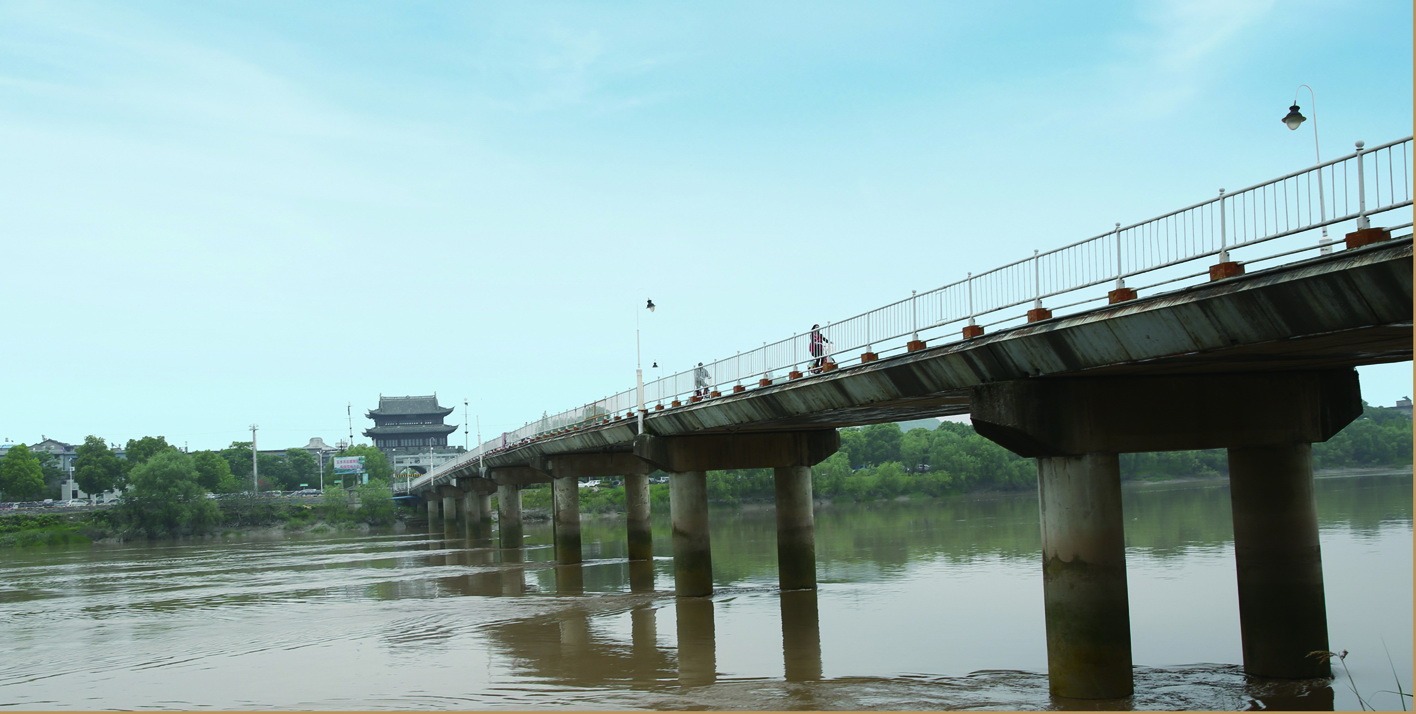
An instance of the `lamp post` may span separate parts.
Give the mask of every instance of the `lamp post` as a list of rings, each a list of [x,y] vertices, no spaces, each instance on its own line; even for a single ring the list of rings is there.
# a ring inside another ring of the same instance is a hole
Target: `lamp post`
[[[1297,101],[1299,90],[1307,87],[1312,101],[1312,124],[1314,132],[1315,156],[1317,164],[1321,164],[1317,127],[1315,94],[1310,86],[1304,84],[1295,89],[1295,97],[1289,112],[1282,120],[1289,130],[1296,130],[1307,119],[1300,113]],[[1321,254],[1329,254],[1331,250],[1326,223],[1324,190],[1322,172],[1322,168],[1318,168],[1318,178],[1320,221],[1324,224],[1321,229],[1320,250]]]
[[[636,386],[638,407],[637,412],[637,432],[642,434],[644,430],[645,405],[640,344],[640,336],[639,315],[636,310]],[[652,313],[656,307],[651,299],[647,299],[646,309]]]

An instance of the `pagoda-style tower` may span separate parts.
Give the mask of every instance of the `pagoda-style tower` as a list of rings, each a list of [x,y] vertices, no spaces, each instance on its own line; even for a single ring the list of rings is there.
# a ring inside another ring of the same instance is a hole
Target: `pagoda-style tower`
[[[363,431],[364,435],[372,438],[376,447],[387,454],[400,453],[424,452],[441,447],[448,447],[447,439],[459,426],[443,424],[444,418],[453,412],[453,408],[438,406],[436,395],[423,396],[386,397],[381,395],[378,408],[367,412],[366,416],[375,422],[375,427]]]

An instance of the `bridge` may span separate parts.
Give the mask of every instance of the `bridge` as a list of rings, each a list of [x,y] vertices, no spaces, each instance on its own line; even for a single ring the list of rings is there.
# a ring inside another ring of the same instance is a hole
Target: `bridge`
[[[552,483],[557,561],[581,562],[577,479],[623,477],[630,561],[652,558],[647,475],[658,470],[669,475],[676,594],[682,598],[712,595],[706,472],[719,469],[774,468],[780,585],[783,591],[816,588],[811,468],[838,449],[840,427],[968,413],[978,433],[1037,462],[1050,687],[1059,696],[1089,698],[1129,697],[1133,688],[1118,453],[1208,448],[1228,449],[1245,672],[1279,679],[1330,676],[1329,666],[1306,655],[1329,649],[1310,451],[1362,413],[1356,366],[1412,360],[1412,137],[1406,137],[1264,182],[1017,261],[823,327],[834,353],[824,364],[810,349],[810,335],[796,335],[706,366],[710,385],[702,391],[688,371],[545,417],[415,481],[409,489],[426,499],[430,518],[489,528],[491,493],[497,493],[502,548],[521,546],[520,487],[530,483]]]

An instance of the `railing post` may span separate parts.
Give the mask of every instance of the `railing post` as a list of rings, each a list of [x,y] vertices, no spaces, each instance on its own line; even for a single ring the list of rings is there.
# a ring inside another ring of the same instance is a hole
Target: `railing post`
[[[1226,218],[1224,200],[1225,189],[1219,188],[1218,208],[1220,216],[1220,262],[1228,262],[1227,243],[1227,233]]]
[[[968,272],[966,279],[966,286],[969,318],[968,316],[968,323],[963,329],[963,335],[964,339],[969,339],[981,336],[984,332],[983,328],[976,324],[972,288],[972,273]]]
[[[1112,304],[1137,299],[1136,290],[1125,287],[1120,223],[1116,221],[1114,231],[1116,242],[1116,287],[1108,293],[1108,304]]]
[[[1035,297],[1033,304],[1033,309],[1041,309],[1042,305],[1040,297],[1040,278],[1038,256],[1039,258],[1039,250],[1035,248],[1033,257],[1034,275],[1034,291]]]
[[[1221,248],[1219,256],[1220,262],[1208,268],[1211,281],[1233,277],[1244,274],[1244,267],[1239,263],[1231,261],[1227,249],[1227,241],[1223,199],[1224,199],[1224,189],[1220,188],[1219,204],[1221,215]]]
[[[1357,226],[1358,230],[1365,230],[1370,227],[1368,218],[1366,214],[1365,195],[1365,178],[1363,164],[1364,142],[1360,140],[1355,143],[1357,164],[1359,209],[1357,220]]]
[[[1033,302],[1033,308],[1027,312],[1027,322],[1030,323],[1050,319],[1052,315],[1051,311],[1043,308],[1041,298],[1039,256],[1039,251],[1035,248],[1033,257],[1034,275],[1034,290],[1035,298]]]
[[[912,318],[912,339],[917,341],[919,339],[918,332],[917,298],[917,291],[912,289],[911,294]]]

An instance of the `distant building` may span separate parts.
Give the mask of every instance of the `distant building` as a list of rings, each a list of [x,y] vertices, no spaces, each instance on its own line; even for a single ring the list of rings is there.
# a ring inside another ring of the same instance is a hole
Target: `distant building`
[[[387,456],[396,474],[410,467],[425,474],[429,468],[455,459],[465,449],[448,446],[448,436],[456,431],[459,425],[446,425],[443,420],[453,412],[453,408],[439,406],[435,394],[430,396],[380,397],[378,408],[367,412],[365,416],[374,421],[375,426],[362,432],[373,440],[375,446]]]
[[[56,460],[56,464],[65,476],[57,483],[46,483],[46,487],[58,486],[61,500],[78,499],[87,499],[93,497],[111,498],[122,493],[118,491],[109,491],[102,494],[89,494],[81,490],[73,479],[76,445],[41,436],[43,441],[28,446],[32,452],[44,452],[52,455]],[[120,459],[125,458],[125,452],[121,447],[113,448],[113,453]],[[0,444],[0,457],[5,453],[14,444]]]
[[[1411,398],[1408,396],[1397,401],[1393,408],[1411,418],[1413,414],[1413,403]]]

